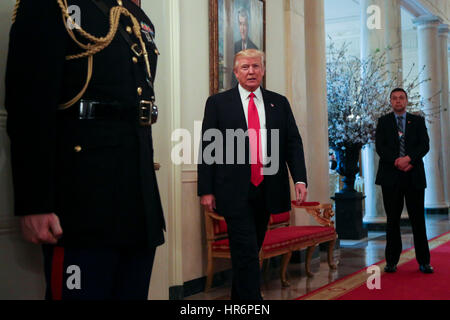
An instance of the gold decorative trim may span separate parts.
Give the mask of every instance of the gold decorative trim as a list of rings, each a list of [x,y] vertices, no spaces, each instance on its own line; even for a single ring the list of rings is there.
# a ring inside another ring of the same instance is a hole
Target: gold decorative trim
[[[335,300],[366,283],[368,278],[366,267],[355,274],[342,280],[337,280],[334,284],[325,286],[313,294],[307,296],[298,300]],[[450,233],[448,233],[428,242],[430,251],[447,242],[450,241]],[[415,258],[415,252],[413,248],[401,254],[401,256],[398,265],[399,266],[408,262]],[[384,274],[384,269],[386,262],[384,262],[377,264],[382,271],[380,275]]]

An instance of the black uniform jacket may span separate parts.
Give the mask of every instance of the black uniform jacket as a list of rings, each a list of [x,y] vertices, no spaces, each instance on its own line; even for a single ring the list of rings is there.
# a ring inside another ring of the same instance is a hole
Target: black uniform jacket
[[[60,243],[66,245],[97,246],[157,246],[164,242],[163,230],[165,225],[153,164],[152,128],[140,126],[138,120],[138,103],[142,100],[150,100],[154,93],[146,80],[145,64],[142,57],[133,60],[134,55],[129,44],[119,31],[108,47],[94,56],[92,80],[83,98],[110,103],[115,106],[111,111],[113,117],[79,120],[78,104],[66,110],[58,110],[58,105],[72,99],[84,86],[87,73],[87,58],[66,61],[65,56],[83,51],[70,38],[64,24],[61,11],[56,0],[22,0],[18,12],[17,18],[11,29],[6,77],[6,107],[8,112],[7,129],[10,137],[15,199],[15,214],[19,216],[34,214],[55,213],[59,216],[64,233]],[[97,37],[104,36],[109,32],[109,18],[90,0],[70,0],[69,5],[78,5],[81,15],[80,25],[83,29]],[[154,27],[143,11],[129,0],[124,0],[123,4],[137,19],[143,28],[143,37],[150,55],[152,74],[156,72],[157,52],[155,42],[145,33],[154,32]],[[130,17],[121,17],[121,29],[132,25]],[[101,0],[110,8],[117,5],[116,0]],[[136,35],[130,35],[131,39],[138,43]],[[84,43],[88,42],[82,37],[78,37]]]
[[[224,216],[231,215],[247,202],[251,175],[251,168],[249,160],[249,139],[245,138],[245,163],[239,165],[238,153],[239,143],[234,143],[233,149],[227,148],[225,141],[227,129],[247,131],[247,124],[239,91],[237,86],[228,91],[209,97],[206,104],[202,130],[202,134],[209,129],[218,129],[224,136],[223,163],[217,163],[209,164],[203,161],[198,166],[198,196],[210,194],[215,195],[217,211]],[[273,214],[285,212],[291,209],[288,165],[294,182],[307,182],[307,178],[302,141],[292,112],[288,101],[285,97],[274,92],[262,89],[266,116],[267,140],[267,157],[275,157],[276,150],[272,150],[272,140],[277,136],[272,134],[274,128],[278,130],[279,144],[279,163],[278,170],[271,175],[264,175],[266,209]],[[210,142],[202,138],[202,152],[206,150]],[[233,161],[226,161],[226,154],[232,152],[234,156]]]
[[[399,155],[400,146],[398,129],[397,128],[397,121],[394,113],[390,113],[379,118],[376,133],[376,151],[380,157],[378,170],[375,184],[379,185],[392,187],[398,184],[400,179],[401,171],[396,168],[394,164]],[[410,171],[412,182],[416,188],[426,188],[426,180],[423,160],[421,159],[429,152],[429,138],[424,118],[423,117],[407,113],[405,127],[405,141],[406,153],[411,159],[411,164],[414,168]]]

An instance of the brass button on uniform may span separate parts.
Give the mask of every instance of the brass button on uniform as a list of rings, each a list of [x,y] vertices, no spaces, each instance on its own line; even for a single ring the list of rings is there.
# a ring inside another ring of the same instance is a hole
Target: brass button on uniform
[[[137,57],[133,57],[132,59],[133,63],[137,64],[138,62],[138,58]]]
[[[141,96],[143,92],[143,89],[140,87],[138,87],[137,90],[138,95]]]
[[[119,6],[123,6],[123,4],[122,0],[117,0],[117,2]]]
[[[132,28],[129,26],[128,27],[127,25],[126,30],[130,35],[132,32]]]
[[[82,151],[82,147],[78,145],[74,147],[74,151],[78,153]]]

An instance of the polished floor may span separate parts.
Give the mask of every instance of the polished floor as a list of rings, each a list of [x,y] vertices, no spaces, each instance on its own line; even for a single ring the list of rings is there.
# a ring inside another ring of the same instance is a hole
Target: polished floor
[[[328,268],[327,259],[327,253],[324,251],[320,251],[320,258],[313,259],[311,268],[314,273],[314,277],[308,278],[305,272],[304,263],[290,263],[288,270],[289,281],[291,285],[287,288],[282,288],[279,278],[279,265],[270,262],[264,271],[264,280],[262,286],[263,295],[265,300],[291,300],[299,297],[339,279],[349,275],[366,267],[374,264],[384,259],[384,253],[386,241],[384,232],[369,232],[368,237],[359,241],[341,240],[339,249],[335,249],[334,258],[338,265],[338,269],[332,271]],[[450,231],[450,223],[449,216],[445,215],[430,215],[426,216],[427,234],[429,240],[446,232]],[[229,284],[211,289],[208,293],[200,293],[187,297],[188,300],[226,300],[230,299],[230,285]],[[402,237],[403,249],[407,249],[413,247],[413,235],[410,227],[402,227]],[[433,258],[431,254],[431,265]]]

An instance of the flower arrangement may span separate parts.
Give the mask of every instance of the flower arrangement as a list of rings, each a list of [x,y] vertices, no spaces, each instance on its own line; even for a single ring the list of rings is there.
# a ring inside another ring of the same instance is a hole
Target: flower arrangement
[[[327,71],[327,88],[329,137],[330,147],[334,149],[344,149],[350,146],[363,146],[374,141],[378,118],[387,113],[391,112],[389,93],[402,82],[398,75],[389,71],[391,66],[396,62],[387,62],[387,52],[393,48],[388,48],[384,51],[378,50],[365,60],[352,56],[347,55],[348,44],[344,43],[341,48],[336,48],[332,40],[328,48]],[[408,112],[424,114],[421,110],[423,102],[417,90],[420,84],[431,79],[418,81],[423,68],[416,77],[409,80],[414,64],[403,81],[403,88],[409,93],[409,101]]]

